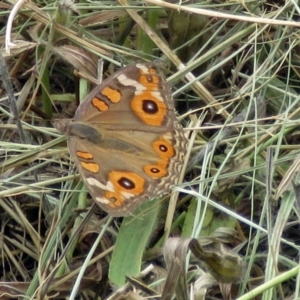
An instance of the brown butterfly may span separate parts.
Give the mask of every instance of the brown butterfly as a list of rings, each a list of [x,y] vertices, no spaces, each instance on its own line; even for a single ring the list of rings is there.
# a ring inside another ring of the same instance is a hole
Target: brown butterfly
[[[121,69],[95,88],[86,97],[77,109],[74,120],[61,120],[54,125],[62,133],[68,135],[68,144],[71,155],[92,197],[101,208],[113,216],[122,216],[130,214],[138,204],[150,198],[158,197],[165,193],[169,192],[171,186],[177,182],[183,163],[183,159],[186,153],[187,140],[184,135],[182,127],[175,118],[174,105],[169,85],[153,64],[133,64]]]

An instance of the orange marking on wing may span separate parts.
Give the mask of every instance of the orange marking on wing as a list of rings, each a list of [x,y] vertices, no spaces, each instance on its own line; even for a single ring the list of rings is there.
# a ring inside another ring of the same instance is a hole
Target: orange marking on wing
[[[161,101],[155,97],[153,96],[151,92],[143,92],[142,94],[135,96],[131,102],[131,106],[136,115],[145,123],[148,125],[157,126],[161,126],[167,113],[167,108],[165,104]],[[143,109],[143,100],[150,100],[156,103],[158,111],[155,113],[146,113]]]
[[[140,176],[137,174],[133,172],[132,172],[111,171],[109,174],[109,179],[108,179],[112,184],[116,192],[120,193],[123,192],[127,192],[131,193],[135,195],[139,195],[143,193],[144,191],[145,180]]]
[[[161,80],[161,78],[155,69],[151,68],[149,68],[147,73],[143,72],[142,70],[140,71],[141,75],[139,79],[139,81],[142,85],[146,87],[148,91],[155,91],[159,90],[159,88],[158,86]],[[150,82],[149,79],[149,78],[151,78]]]
[[[105,195],[105,197],[111,201],[108,205],[113,208],[115,208],[117,206],[119,207],[123,205],[124,201],[124,199],[121,195],[116,192],[114,192],[106,191],[104,195]]]
[[[153,76],[151,77],[153,81],[150,81],[149,83],[147,76],[144,76],[142,75],[139,80],[140,83],[147,88],[148,91],[156,91],[160,88],[158,86],[160,79],[158,76]]]
[[[158,179],[166,176],[168,172],[167,171],[167,167],[168,163],[162,160],[155,164],[151,165],[147,165],[143,167],[145,173],[149,176],[155,179]]]
[[[99,165],[96,163],[92,163],[88,162],[90,163],[84,162],[80,162],[81,166],[86,170],[93,173],[98,173],[100,169]]]
[[[91,153],[87,152],[77,151],[76,153],[79,158],[86,159],[93,159],[94,157]]]
[[[148,68],[148,70],[149,74],[153,75],[157,75],[158,74],[157,70],[151,67],[152,68]]]
[[[121,99],[121,95],[120,92],[114,89],[109,87],[105,87],[101,92],[101,94],[107,97],[110,101],[114,103],[118,103]]]
[[[174,148],[170,142],[162,138],[160,138],[152,143],[152,146],[156,153],[163,159],[168,160],[169,158],[174,156],[175,152]]]
[[[92,105],[100,111],[107,111],[109,107],[108,106],[106,103],[98,98],[94,97],[92,100]]]

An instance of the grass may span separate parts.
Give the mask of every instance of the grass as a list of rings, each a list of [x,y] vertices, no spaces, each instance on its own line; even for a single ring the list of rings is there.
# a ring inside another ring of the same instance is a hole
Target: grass
[[[299,252],[299,59],[299,8],[294,1],[227,1],[170,3],[156,0],[132,1],[70,2],[24,2],[16,13],[10,31],[8,19],[14,1],[1,2],[1,52],[7,67],[0,60],[2,89],[0,107],[1,120],[0,161],[1,266],[0,299],[112,299],[118,295],[147,298],[175,299],[300,299]],[[79,99],[101,80],[99,59],[103,60],[104,76],[112,73],[123,64],[145,61],[159,62],[171,86],[180,120],[189,139],[188,152],[181,182],[171,193],[171,199],[159,199],[140,210],[139,217],[113,219],[95,206],[80,180],[66,146],[66,140],[52,126],[52,119],[73,117]],[[10,46],[10,54],[3,49],[8,35],[16,46]]]

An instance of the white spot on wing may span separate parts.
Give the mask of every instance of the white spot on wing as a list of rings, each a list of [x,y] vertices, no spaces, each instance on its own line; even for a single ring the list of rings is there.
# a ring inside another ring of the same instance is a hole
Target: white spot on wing
[[[121,192],[121,196],[122,194],[123,198],[128,199],[132,198],[134,195],[134,194],[127,192]]]
[[[115,190],[114,185],[110,182],[112,181],[108,181],[106,185],[106,186],[105,190],[112,191],[110,192],[115,192]]]
[[[163,97],[162,99],[161,95],[162,97],[161,92],[157,91],[154,91],[150,93],[157,99],[162,102],[164,102]]]
[[[142,64],[136,64],[136,67],[140,69],[145,73],[148,74],[149,72],[149,68]]]
[[[129,78],[125,75],[124,74],[120,74],[117,78],[120,82],[123,85],[128,86],[132,86],[136,88],[138,90],[144,90],[146,89],[144,85],[141,84],[137,81]]]
[[[103,197],[97,197],[94,199],[98,202],[103,203],[101,204],[106,204],[107,205],[111,203],[112,202],[107,199]]]
[[[89,185],[98,187],[99,188],[103,190],[106,190],[113,191],[115,190],[110,190],[108,186],[105,185],[96,179],[92,177],[87,177],[86,180]]]

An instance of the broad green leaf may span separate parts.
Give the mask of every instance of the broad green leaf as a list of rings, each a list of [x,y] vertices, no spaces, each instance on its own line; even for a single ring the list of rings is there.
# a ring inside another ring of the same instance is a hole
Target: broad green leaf
[[[157,217],[160,205],[158,199],[143,203],[136,209],[132,216],[124,218],[118,235],[109,270],[109,278],[112,283],[118,286],[124,285],[126,276],[136,276],[140,273],[142,262],[142,257],[156,222]]]

